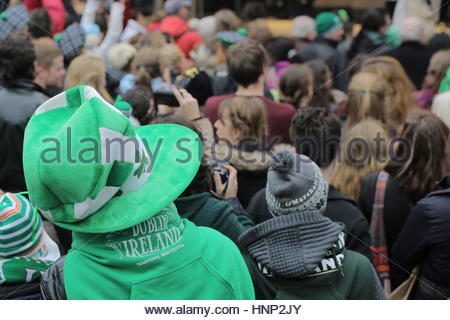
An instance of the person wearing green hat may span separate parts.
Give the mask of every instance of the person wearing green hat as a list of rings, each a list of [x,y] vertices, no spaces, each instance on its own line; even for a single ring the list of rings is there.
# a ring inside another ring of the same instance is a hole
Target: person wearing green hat
[[[103,99],[91,86],[77,86],[54,97],[40,106],[33,115],[25,130],[23,164],[30,200],[47,219],[56,225],[72,231],[72,247],[68,254],[59,260],[44,274],[41,287],[44,298],[49,299],[254,299],[254,293],[249,274],[239,250],[231,240],[211,229],[197,226],[185,219],[181,219],[173,202],[191,182],[200,164],[201,140],[191,129],[176,125],[152,125],[135,128],[122,113]]]
[[[299,55],[306,61],[317,59],[325,61],[330,68],[334,76],[333,86],[343,91],[344,83],[340,76],[344,69],[344,60],[341,53],[337,49],[338,44],[343,40],[344,35],[343,24],[337,15],[331,12],[322,12],[316,18],[316,23],[315,28],[317,35],[313,43],[309,46],[300,50],[299,51]]]

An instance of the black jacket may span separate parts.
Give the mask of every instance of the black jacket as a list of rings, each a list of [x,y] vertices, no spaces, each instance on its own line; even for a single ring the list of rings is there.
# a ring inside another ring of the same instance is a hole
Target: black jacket
[[[392,249],[393,245],[400,233],[413,206],[412,202],[404,191],[399,187],[394,179],[389,176],[386,186],[386,190],[383,210],[384,218],[385,233],[389,258],[392,254]],[[376,172],[363,179],[360,191],[360,195],[358,201],[361,211],[370,223],[371,219],[375,195],[376,183],[379,173]],[[391,271],[391,283],[393,288],[395,288],[402,283],[402,279],[399,274],[399,270],[395,264],[390,263]]]
[[[1,148],[0,157],[0,189],[12,192],[18,192],[26,190],[22,162],[22,152],[24,133],[25,128],[36,108],[46,100],[45,96],[31,80],[23,79],[18,79],[0,87],[0,144]]]
[[[347,236],[346,247],[351,250],[356,251],[366,256],[371,260],[370,239],[368,222],[364,217],[354,201],[345,197],[333,186],[329,184],[329,190],[328,194],[327,205],[324,216],[335,222],[341,222],[345,224]],[[247,209],[248,212],[255,223],[258,224],[264,221],[272,218],[272,216],[268,210],[267,203],[265,199],[265,189],[262,189],[253,197]]]
[[[420,90],[422,87],[422,83],[426,74],[426,73],[431,56],[431,52],[423,45],[417,42],[404,42],[398,47],[379,54],[392,57],[398,60],[401,64],[405,70],[407,74],[417,89]]]
[[[450,295],[450,183],[447,189],[433,192],[417,203],[416,207],[412,211],[407,220],[404,227],[392,249],[392,260],[399,264],[403,269],[409,272],[416,266],[420,266],[420,276],[446,288],[433,291],[426,295],[424,293],[414,292],[413,297],[424,299],[447,299]],[[408,278],[408,273],[402,272],[402,280]]]

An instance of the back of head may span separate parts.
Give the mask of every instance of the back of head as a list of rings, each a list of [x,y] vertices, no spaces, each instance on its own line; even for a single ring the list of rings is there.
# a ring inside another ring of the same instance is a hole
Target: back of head
[[[213,15],[216,17],[215,30],[216,33],[222,31],[235,31],[239,29],[241,27],[242,23],[241,19],[231,10],[229,9],[222,9],[218,11]]]
[[[229,119],[233,128],[236,128],[240,130],[240,142],[244,139],[250,139],[255,142],[260,142],[266,133],[267,125],[267,119],[266,106],[259,97],[253,97],[236,96],[225,100],[220,104],[219,111],[219,115],[220,119],[225,114]]]
[[[450,50],[440,50],[433,54],[429,64],[427,72],[427,76],[432,76],[432,83],[427,84],[432,86],[432,88],[437,91],[439,88],[441,82],[445,77],[450,66]],[[426,83],[423,84],[427,85]]]
[[[450,37],[447,32],[442,32],[436,34],[429,40],[428,45],[429,50],[433,53],[438,52],[436,51],[450,49]]]
[[[325,168],[329,166],[335,158],[339,147],[341,132],[341,125],[337,116],[333,113],[323,108],[304,107],[299,109],[292,119],[290,129],[290,137],[295,147],[297,153],[302,154],[308,157],[313,161],[321,168]]]
[[[144,87],[136,87],[138,88],[131,89],[127,91],[121,95],[122,99],[130,104],[132,108],[132,115],[138,120],[141,125],[147,125],[151,122],[156,118],[156,109],[153,103],[153,96],[151,92],[148,88]]]
[[[288,56],[288,52],[292,49],[294,48],[294,43],[292,39],[285,37],[273,37],[265,46],[271,61],[271,63],[275,63],[279,61],[287,61],[289,60]]]
[[[34,62],[36,58],[33,45],[30,39],[26,36],[22,34],[16,33],[17,34],[12,34],[3,39],[0,39],[0,84],[8,83],[19,78],[22,78],[32,80],[34,77]]]
[[[314,84],[314,80],[313,75],[310,69],[305,65],[299,65],[295,64],[295,65],[290,66],[284,70],[279,81],[280,101],[292,104],[295,108],[302,107],[302,100],[312,94],[312,89]]]
[[[261,19],[257,19],[249,22],[245,25],[246,31],[247,29],[247,34],[248,38],[255,40],[262,44],[263,46],[267,44],[273,36],[273,35],[268,26],[265,20]]]
[[[389,140],[390,141],[386,128],[381,122],[371,119],[367,119],[355,125],[347,131],[344,136],[338,157],[336,158],[330,183],[342,192],[346,196],[357,201],[359,195],[361,180],[373,172],[382,170],[387,161]]]
[[[300,38],[303,39],[308,38],[308,35],[313,34],[315,34],[315,21],[312,17],[304,15],[303,16],[299,16],[294,19],[293,22],[293,30],[292,32],[294,37]]]
[[[63,55],[60,49],[56,47],[52,40],[47,38],[42,38],[34,41],[34,46],[36,57],[36,62],[45,69],[49,69],[52,65],[55,58]]]
[[[291,214],[323,214],[326,208],[328,192],[328,184],[324,178],[318,166],[306,156],[292,153],[287,151],[275,153],[267,175],[266,198],[269,211],[275,216]]]
[[[136,53],[136,48],[128,43],[119,43],[114,45],[109,49],[107,59],[108,65],[113,68],[118,70],[122,70],[127,68],[134,57]]]
[[[400,27],[400,38],[402,42],[411,41],[417,42],[421,42],[424,41],[425,31],[425,27],[424,22],[420,18],[414,17],[407,17],[404,21]]]
[[[180,68],[179,67],[179,66],[183,59],[183,54],[179,48],[176,44],[171,43],[166,45],[161,48],[159,60],[159,64],[161,69],[168,68],[172,70]]]
[[[347,115],[347,129],[349,129],[358,123],[366,119],[371,118],[378,120],[385,123],[387,118],[386,113],[385,96],[386,82],[375,74],[366,72],[361,72],[353,76],[348,87],[348,97],[346,109]]]
[[[372,31],[376,32],[380,32],[380,29],[385,26],[386,26],[386,21],[384,13],[380,10],[376,9],[369,9],[364,12],[364,13],[361,20],[361,26],[362,30]]]
[[[396,129],[403,124],[409,111],[417,105],[413,96],[415,89],[413,84],[407,75],[401,64],[395,58],[384,56],[379,57],[372,57],[363,62],[361,68],[361,72],[366,72],[373,73],[377,75],[386,82],[386,105],[388,106],[387,113],[388,116],[386,121],[391,128]]]
[[[410,199],[414,202],[418,201],[428,193],[438,188],[436,182],[449,173],[450,169],[450,131],[443,121],[433,114],[416,113],[409,116],[400,133],[402,140],[395,146],[394,153],[391,160],[387,165],[385,169],[409,195]]]
[[[30,14],[28,24],[28,31],[31,37],[35,39],[46,37],[52,37],[52,22],[49,15],[47,10],[42,8],[34,9]]]
[[[227,63],[229,72],[231,76],[240,86],[247,87],[252,84],[255,84],[263,73],[263,69],[267,66],[267,56],[264,49],[257,41],[251,40],[243,40],[233,45],[228,49],[227,56]]]
[[[255,1],[251,1],[246,3],[242,11],[241,17],[243,21],[243,22],[247,22],[266,17],[266,11],[265,6],[263,3]]]
[[[64,86],[65,90],[81,85],[87,85],[92,87],[99,92],[102,97],[109,102],[112,103],[112,99],[109,95],[105,87],[106,83],[106,75],[103,63],[99,58],[83,54],[72,60],[67,70],[65,85]]]
[[[137,85],[150,88],[152,79],[160,76],[159,62],[161,49],[154,47],[147,46],[139,49],[136,54],[133,61],[134,66],[136,71],[136,75],[135,82]]]
[[[326,108],[328,109],[333,101],[330,91],[332,89],[331,72],[327,64],[322,60],[315,59],[317,60],[311,60],[306,62],[305,65],[309,67],[312,72],[314,81],[313,92],[313,96],[311,100],[310,105],[315,107]]]

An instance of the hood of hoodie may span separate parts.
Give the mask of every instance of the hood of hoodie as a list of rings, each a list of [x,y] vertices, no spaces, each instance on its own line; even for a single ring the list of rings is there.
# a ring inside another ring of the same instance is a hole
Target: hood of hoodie
[[[180,197],[174,201],[175,204],[181,217],[191,220],[207,203],[210,195],[207,191],[202,193]]]
[[[340,226],[317,212],[285,215],[273,218],[262,223],[247,231],[239,237],[239,242],[257,264],[262,273],[267,276],[273,275],[282,278],[297,278],[332,271],[337,271],[342,264],[344,257],[345,237]]]
[[[163,33],[167,33],[175,37],[179,35],[189,29],[189,25],[182,19],[177,16],[169,16],[165,18],[164,18],[160,25],[160,31]]]
[[[263,144],[259,145],[244,145],[244,149],[238,146],[231,146],[231,144],[220,141],[214,146],[212,152],[212,158],[219,162],[228,162],[239,171],[265,171],[269,169],[273,154],[284,150],[293,151],[294,149],[292,145],[286,144],[275,144],[269,151]]]

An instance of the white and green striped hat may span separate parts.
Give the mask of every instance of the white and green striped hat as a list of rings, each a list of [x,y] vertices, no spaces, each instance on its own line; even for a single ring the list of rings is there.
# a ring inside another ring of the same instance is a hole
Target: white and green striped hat
[[[24,172],[30,199],[47,219],[64,228],[76,231],[91,233],[110,232],[128,228],[141,222],[165,208],[183,192],[195,175],[200,164],[201,141],[193,131],[183,126],[163,124],[146,126],[135,128],[121,112],[107,102],[90,86],[78,86],[49,99],[36,110],[25,129],[23,160]]]
[[[44,232],[41,218],[28,200],[24,196],[17,194],[7,193],[0,197],[0,259],[7,259],[16,256],[26,256],[32,252],[44,242]]]

